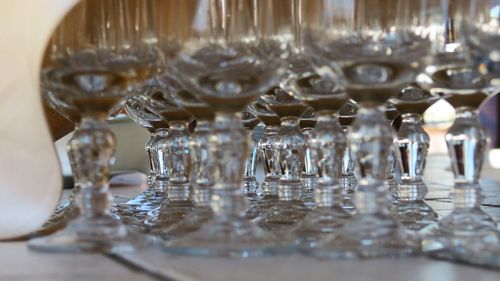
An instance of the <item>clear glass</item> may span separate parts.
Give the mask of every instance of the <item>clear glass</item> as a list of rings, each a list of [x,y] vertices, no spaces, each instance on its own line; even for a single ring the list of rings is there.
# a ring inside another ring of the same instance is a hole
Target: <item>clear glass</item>
[[[338,232],[319,241],[307,253],[321,257],[364,258],[386,256],[400,256],[418,253],[420,249],[420,239],[401,225],[389,215],[389,195],[384,184],[388,163],[388,157],[393,144],[394,134],[383,113],[383,107],[390,97],[396,95],[402,86],[413,81],[421,70],[430,48],[428,36],[413,26],[426,11],[428,1],[369,1],[365,0],[353,1],[319,0],[304,6],[305,10],[301,26],[305,52],[310,58],[318,74],[329,78],[346,91],[349,96],[359,104],[361,108],[348,136],[360,176],[354,197],[354,201],[357,213]]]
[[[278,181],[281,175],[281,171],[279,155],[279,146],[278,148],[280,125],[280,118],[268,108],[262,100],[260,100],[248,106],[249,111],[259,118],[265,125],[264,133],[258,144],[263,160],[265,177],[261,185],[262,191],[263,194],[259,196],[258,200],[253,204],[247,212],[246,217],[252,219],[259,217],[266,212],[268,208],[279,200],[278,195]]]
[[[190,138],[188,128],[188,123],[192,118],[191,114],[179,106],[179,105],[173,97],[183,89],[174,81],[166,80],[170,77],[163,76],[156,78],[162,80],[163,84],[159,84],[146,94],[149,102],[149,108],[156,114],[162,117],[169,125],[168,134],[165,138],[163,143],[164,147],[164,154],[162,159],[168,171],[168,181],[160,182],[166,186],[162,187],[166,192],[165,199],[160,206],[147,214],[147,218],[144,222],[149,233],[156,235],[160,237],[168,236],[167,231],[170,226],[180,221],[186,216],[193,211],[194,206],[191,197],[191,159]]]
[[[259,139],[256,139],[257,135],[254,133],[254,129],[261,121],[251,113],[245,110],[243,113],[243,123],[245,127],[248,131],[250,136],[250,149],[248,157],[245,161],[245,165],[243,179],[243,184],[242,188],[246,196],[252,198],[256,198],[259,187],[256,177],[256,167],[258,159],[259,154],[258,145]]]
[[[142,226],[147,213],[160,205],[165,198],[165,193],[160,184],[157,184],[156,177],[159,174],[160,164],[158,156],[159,156],[157,143],[161,138],[162,133],[157,132],[168,128],[168,124],[147,108],[147,99],[143,96],[130,96],[126,101],[124,107],[129,117],[139,125],[151,132],[151,135],[145,146],[148,157],[150,169],[147,180],[147,189],[137,196],[123,204],[115,206],[116,214],[120,216],[121,220],[128,225]]]
[[[345,192],[347,200],[349,196],[355,189],[357,185],[357,180],[355,174],[355,167],[354,160],[349,140],[347,140],[346,148],[343,155],[342,162],[342,176],[340,184],[341,187]],[[339,122],[342,127],[345,134],[347,134],[353,121],[354,121],[357,114],[359,108],[357,104],[352,100],[348,100],[342,107],[339,112]],[[349,206],[353,207],[350,203]]]
[[[136,82],[140,82],[148,78],[157,55],[154,37],[149,26],[143,25],[142,16],[147,16],[151,9],[151,1],[95,0],[88,0],[77,4],[62,21],[54,33],[47,50],[42,67],[42,79],[47,81],[57,100],[77,109],[82,117],[80,125],[69,145],[76,151],[75,156],[79,164],[75,166],[79,179],[80,192],[77,197],[81,215],[69,223],[66,228],[50,236],[34,239],[29,242],[29,247],[35,250],[81,252],[108,252],[132,250],[146,243],[147,239],[130,231],[109,212],[109,187],[108,180],[116,142],[113,133],[106,127],[106,118],[120,103],[128,93],[128,87]],[[133,22],[139,28],[132,28]]]
[[[445,98],[456,110],[456,121],[445,136],[454,174],[454,188],[451,196],[454,204],[451,214],[443,218],[439,222],[424,229],[423,249],[442,258],[474,261],[486,264],[494,260],[495,251],[497,258],[500,252],[499,246],[500,236],[496,224],[481,208],[481,190],[479,179],[487,143],[486,135],[477,117],[477,110],[490,92],[490,87],[495,84],[495,63],[488,63],[491,53],[497,52],[494,38],[498,36],[498,15],[499,7],[497,1],[460,1],[449,4],[444,14],[446,20],[441,22],[450,23],[441,28],[440,40],[435,40],[434,58],[449,57],[446,63],[436,58],[433,67],[428,72],[430,79],[422,84],[431,88],[434,92],[442,94]]]
[[[216,115],[213,132],[209,138],[210,157],[216,159],[213,185],[210,203],[215,216],[198,230],[180,238],[162,244],[165,251],[182,254],[248,257],[275,253],[286,248],[276,237],[267,233],[245,218],[246,200],[241,189],[244,169],[244,161],[248,155],[249,147],[248,133],[242,126],[240,111],[260,94],[276,84],[282,71],[282,60],[286,55],[289,39],[280,27],[288,25],[286,15],[278,14],[277,1],[211,0],[184,0],[170,2],[177,6],[178,19],[172,22],[176,25],[170,39],[179,45],[175,58],[169,62],[174,72],[186,89],[214,108]]]
[[[396,144],[400,157],[398,165],[401,172],[401,176],[396,189],[394,191],[394,197],[397,202],[395,206],[391,209],[393,215],[404,225],[410,229],[415,230],[419,230],[438,218],[437,213],[429,206],[424,201],[426,195],[428,190],[423,178],[424,171],[426,162],[427,152],[430,145],[430,140],[429,136],[422,127],[421,116],[432,104],[438,100],[438,96],[433,96],[430,92],[422,89],[416,85],[412,84],[402,90],[400,94],[390,100],[401,113],[402,121],[397,134]]]
[[[278,182],[278,202],[269,208],[258,221],[259,226],[269,231],[275,232],[281,235],[289,231],[292,226],[303,219],[308,210],[305,206],[302,199],[304,188],[302,181],[302,172],[304,168],[304,163],[306,148],[306,138],[302,133],[299,125],[300,117],[307,108],[307,105],[294,98],[282,89],[278,87],[276,87],[261,97],[267,104],[269,108],[281,118],[281,125],[277,144],[279,155],[280,168],[282,173]]]

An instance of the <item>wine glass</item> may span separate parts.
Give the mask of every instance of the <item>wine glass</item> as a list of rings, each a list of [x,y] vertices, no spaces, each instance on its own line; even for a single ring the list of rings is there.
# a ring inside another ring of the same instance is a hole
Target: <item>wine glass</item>
[[[116,206],[116,213],[121,217],[122,221],[128,225],[142,226],[147,213],[160,205],[165,198],[165,193],[160,184],[157,184],[156,177],[160,172],[160,161],[159,156],[163,155],[163,151],[159,151],[158,142],[163,138],[159,137],[168,129],[168,124],[160,117],[152,112],[147,108],[148,102],[145,96],[141,95],[134,95],[127,98],[124,107],[127,114],[132,120],[142,127],[148,130],[151,134],[150,139],[146,142],[145,147],[148,157],[150,169],[147,180],[147,189],[136,197],[122,204]]]
[[[357,185],[357,181],[354,170],[355,166],[353,156],[351,149],[349,140],[347,138],[347,144],[343,154],[342,163],[342,175],[340,185],[347,195],[351,194],[355,189]],[[356,102],[350,99],[340,108],[338,118],[340,124],[345,134],[347,133],[350,127],[354,121],[356,117],[359,108]]]
[[[266,211],[258,220],[258,225],[265,229],[276,233],[283,234],[287,233],[293,225],[302,220],[308,211],[302,200],[303,193],[302,174],[304,163],[306,147],[306,138],[302,133],[299,126],[300,117],[307,108],[307,105],[301,102],[279,87],[275,87],[261,96],[271,110],[281,118],[281,127],[278,136],[278,141],[277,145],[278,149],[281,172],[280,178],[278,182],[278,196],[279,200]]]
[[[190,136],[190,141],[192,198],[195,208],[181,220],[167,228],[163,233],[162,237],[168,239],[179,237],[198,230],[202,224],[213,218],[213,212],[210,206],[210,201],[211,189],[214,184],[214,160],[210,157],[208,144],[210,135],[213,129],[213,121],[216,114],[209,105],[187,91],[180,91],[172,96],[179,105],[196,117],[196,126],[193,133]]]
[[[451,167],[454,174],[454,184],[452,196],[454,207],[451,213],[441,219],[438,223],[421,230],[425,235],[422,246],[424,250],[442,258],[482,261],[487,264],[492,261],[491,256],[498,256],[500,252],[500,234],[493,218],[481,209],[481,188],[479,180],[487,144],[486,132],[479,121],[478,109],[482,103],[493,90],[498,72],[495,68],[495,61],[491,55],[498,51],[498,42],[494,39],[499,37],[498,29],[500,5],[498,1],[459,1],[455,2],[446,2],[444,20],[440,21],[441,27],[434,41],[434,58],[432,66],[427,73],[431,79],[422,79],[421,83],[425,86],[431,87],[431,91],[441,94],[455,109],[456,115],[455,121],[446,134],[446,141],[451,161]]]
[[[310,208],[314,207],[314,199],[313,192],[317,184],[318,179],[317,176],[317,163],[318,161],[315,157],[317,156],[311,151],[310,142],[311,136],[313,133],[317,122],[316,117],[315,111],[312,107],[308,107],[301,116],[299,120],[299,125],[300,129],[306,140],[306,145],[304,162],[304,166],[301,177],[302,177],[303,191],[303,202]]]
[[[337,112],[349,98],[344,89],[331,77],[319,75],[315,70],[304,53],[304,47],[298,39],[297,47],[294,55],[290,57],[287,76],[282,83],[282,87],[294,97],[304,103],[313,108],[316,114],[316,126],[309,136],[308,146],[316,167],[314,176],[317,177],[317,184],[313,192],[316,206],[293,231],[298,243],[303,247],[311,247],[319,240],[339,229],[346,221],[350,219],[350,215],[343,209],[340,198],[341,190],[339,185],[342,168],[341,164],[343,155],[346,148],[346,137],[338,121]],[[305,7],[298,5],[296,16],[299,23]],[[295,29],[300,32],[300,28]]]
[[[360,176],[354,199],[357,213],[339,231],[318,242],[308,253],[316,256],[352,258],[408,255],[416,253],[420,250],[420,242],[417,236],[406,229],[387,213],[390,201],[384,182],[388,157],[394,141],[394,134],[383,113],[383,108],[388,99],[398,93],[403,85],[413,82],[423,65],[429,49],[428,37],[412,26],[414,20],[426,6],[427,1],[350,1],[318,0],[307,6],[302,19],[302,35],[306,53],[314,65],[318,75],[330,78],[344,87],[349,96],[360,105],[360,109],[348,135]]]
[[[246,213],[246,217],[250,219],[254,219],[259,217],[266,212],[267,209],[279,200],[278,195],[278,181],[281,175],[281,170],[279,156],[279,148],[278,146],[280,126],[280,117],[270,110],[262,99],[259,100],[246,107],[249,111],[265,124],[265,129],[262,138],[258,141],[258,146],[263,158],[265,178],[261,185],[263,193],[254,204]]]
[[[398,164],[400,156],[399,152],[394,144],[391,146],[391,150],[387,162],[386,176],[385,183],[387,189],[391,196],[393,195],[396,189],[400,177],[398,169]],[[398,110],[390,101],[385,104],[385,114],[386,120],[391,127],[396,130],[395,124],[400,116],[400,112]]]
[[[395,107],[401,114],[402,118],[402,122],[397,133],[396,146],[400,155],[400,160],[398,164],[400,168],[401,174],[400,180],[394,192],[394,196],[397,202],[390,212],[403,224],[410,229],[415,230],[419,230],[430,223],[437,220],[437,214],[423,201],[427,193],[427,187],[423,180],[423,175],[425,167],[427,153],[430,143],[429,135],[423,130],[421,121],[422,115],[427,109],[440,98],[434,95],[415,84],[410,84],[403,88],[401,92],[390,100]]]
[[[215,218],[205,223],[197,232],[163,243],[165,251],[183,254],[229,256],[244,257],[269,254],[284,248],[281,242],[272,235],[265,232],[245,218],[246,201],[241,189],[244,164],[249,148],[249,141],[247,132],[242,126],[240,113],[243,108],[272,86],[276,85],[282,70],[282,58],[286,56],[289,39],[276,25],[280,22],[285,22],[276,9],[278,1],[210,0],[185,0],[175,2],[178,6],[177,13],[181,16],[170,38],[179,45],[176,58],[170,61],[173,71],[188,91],[199,97],[213,108],[216,112],[214,128],[209,139],[209,151],[214,163],[214,184],[212,188],[211,203]],[[266,5],[266,9],[258,8],[256,4]]]
[[[259,152],[258,147],[258,140],[254,139],[254,130],[257,125],[261,122],[258,118],[247,110],[243,110],[242,113],[242,121],[245,128],[247,129],[250,136],[250,149],[246,160],[244,166],[243,184],[242,188],[246,196],[253,198],[255,198],[257,194],[259,186],[255,176],[256,174],[256,167],[258,159]]]
[[[172,77],[168,75],[163,74],[155,76],[157,81],[156,86],[151,86],[145,94],[148,101],[148,108],[153,112],[163,118],[169,124],[168,134],[162,144],[164,152],[160,161],[164,161],[164,164],[168,171],[168,181],[160,181],[166,193],[166,198],[157,209],[151,211],[144,222],[149,232],[161,236],[165,235],[165,230],[173,224],[181,220],[193,210],[193,203],[191,199],[191,161],[190,138],[188,128],[188,124],[193,119],[192,115],[178,104],[174,98],[179,92],[184,91],[181,85]]]
[[[149,16],[151,1],[95,0],[87,0],[76,5],[62,21],[55,32],[49,44],[47,54],[42,67],[42,79],[47,81],[57,100],[76,108],[81,117],[80,125],[69,144],[78,162],[76,167],[81,189],[78,199],[81,215],[69,223],[65,229],[50,236],[34,239],[29,242],[30,248],[39,250],[52,251],[101,252],[108,251],[132,250],[146,241],[143,236],[132,233],[109,213],[109,190],[108,178],[116,143],[114,135],[106,126],[106,119],[128,94],[128,87],[147,78],[152,71],[157,53],[155,35],[149,27],[138,24],[142,16]],[[131,24],[135,23],[141,29],[134,29]]]

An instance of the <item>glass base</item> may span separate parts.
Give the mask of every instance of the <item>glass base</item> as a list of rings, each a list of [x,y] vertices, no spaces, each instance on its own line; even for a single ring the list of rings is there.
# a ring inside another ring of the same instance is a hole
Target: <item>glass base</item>
[[[475,249],[487,248],[490,246],[494,247],[500,245],[500,233],[496,226],[496,224],[491,217],[479,208],[471,209],[455,209],[452,213],[440,220],[437,224],[433,224],[421,230],[420,234],[424,237],[422,243],[422,248],[424,252],[434,252],[438,255],[444,257],[452,257],[456,255],[460,255],[464,252],[471,252]]]
[[[346,175],[342,175],[341,179],[340,184],[341,189],[345,191],[349,191],[350,192],[355,190],[357,186],[357,180],[354,174],[350,174]]]
[[[438,220],[438,216],[436,212],[428,205],[424,201],[410,202],[406,202],[400,201],[398,204],[393,206],[391,210],[391,215],[403,225],[408,229],[417,231]]]
[[[132,251],[145,246],[151,242],[147,237],[130,231],[118,220],[112,216],[104,215],[103,216],[90,218],[80,217],[73,221],[71,221],[65,229],[52,235],[33,239],[28,242],[29,249],[51,252],[73,252],[102,253]]]
[[[238,217],[231,217],[226,220],[221,220],[213,219],[206,223],[197,231],[180,238],[175,239],[163,243],[163,249],[169,253],[185,255],[206,256],[235,257],[249,257],[275,255],[287,253],[291,250],[291,245],[285,243],[280,239],[269,233],[267,233],[246,219]]]
[[[408,230],[387,215],[383,214],[358,214],[351,220],[346,223],[338,233],[318,242],[316,246],[306,251],[306,253],[317,257],[326,258],[366,258],[389,257],[397,257],[417,254],[420,250],[420,241],[418,235],[414,232]]]
[[[155,209],[147,214],[147,217],[144,222],[148,233],[161,236],[164,235],[169,227],[185,218],[188,214],[192,213],[194,209],[193,203],[189,200],[165,200],[159,208]]]
[[[122,222],[128,225],[136,227],[142,230],[144,226],[144,222],[147,218],[147,213],[148,213],[160,207],[162,202],[165,201],[166,197],[164,191],[156,191],[146,190],[141,194],[134,198],[123,204],[116,205],[114,208],[113,213],[117,215],[121,218]]]
[[[282,235],[287,235],[294,226],[301,221],[302,221],[307,214],[310,210],[300,201],[294,200],[289,201],[285,201],[279,200],[274,204],[268,208],[268,209],[260,218],[256,220],[257,225],[263,229],[272,233]]]
[[[161,234],[161,238],[165,240],[173,239],[178,237],[182,237],[188,234],[196,231],[201,228],[202,225],[213,218],[213,210],[209,207],[196,207],[191,213],[178,222],[174,224],[169,227]]]
[[[295,237],[296,244],[301,248],[308,248],[316,246],[317,242],[325,238],[335,232],[338,232],[343,225],[352,217],[352,216],[339,207],[319,207],[321,208],[316,208],[307,214],[303,220],[291,231]]]
[[[266,213],[271,206],[276,205],[279,200],[279,199],[278,195],[266,195],[262,198],[260,198],[254,202],[246,212],[245,215],[246,218],[251,220],[260,218],[260,217]]]
[[[75,201],[71,199],[71,201],[58,207],[49,219],[34,235],[35,236],[47,235],[55,232],[62,229],[71,221],[78,217],[80,213],[80,211]]]
[[[353,197],[355,191],[345,191],[345,190],[341,192],[341,200],[342,208],[348,213],[352,215],[356,213],[355,204],[354,206]]]

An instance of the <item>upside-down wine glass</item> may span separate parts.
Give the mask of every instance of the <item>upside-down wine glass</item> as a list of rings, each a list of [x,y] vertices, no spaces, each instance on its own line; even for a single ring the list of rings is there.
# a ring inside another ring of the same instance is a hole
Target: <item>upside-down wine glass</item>
[[[427,153],[430,143],[429,135],[423,130],[421,119],[424,112],[440,98],[421,88],[415,84],[411,84],[403,88],[401,92],[390,100],[401,114],[402,122],[397,133],[396,146],[400,154],[399,169],[401,172],[401,177],[394,192],[394,196],[397,202],[390,212],[404,225],[408,228],[414,230],[418,230],[432,222],[438,219],[437,213],[423,201],[426,195],[428,190],[426,185],[423,180],[423,175],[426,162]]]
[[[488,95],[497,91],[493,90],[499,75],[497,54],[500,50],[498,40],[500,33],[498,28],[500,21],[500,1],[447,1],[445,20],[441,22],[441,32],[435,39],[435,49],[434,72],[430,73],[432,90],[442,95],[456,110],[456,120],[445,136],[454,175],[454,184],[452,196],[454,207],[451,213],[436,224],[424,229],[423,249],[439,257],[449,259],[459,259],[468,262],[500,266],[500,233],[493,218],[481,209],[481,197],[480,174],[487,146],[487,135],[479,120],[478,108]]]
[[[282,35],[275,25],[283,19],[272,9],[260,9],[254,4],[264,4],[268,8],[276,7],[279,1],[266,1],[254,2],[239,0],[181,0],[177,12],[183,16],[171,38],[177,41],[180,47],[176,58],[170,62],[172,69],[189,91],[202,99],[216,111],[213,133],[209,136],[209,153],[214,161],[214,184],[211,196],[211,204],[215,218],[203,224],[199,230],[182,237],[163,243],[164,250],[175,253],[199,255],[234,256],[243,257],[270,254],[283,249],[282,241],[267,233],[245,218],[246,200],[241,189],[244,164],[249,148],[249,137],[241,122],[241,110],[260,95],[278,82],[282,66],[282,58],[286,55],[289,38]],[[253,20],[253,10],[257,10],[258,30]]]
[[[76,155],[79,162],[76,166],[80,179],[79,184],[81,191],[78,197],[81,215],[69,223],[65,229],[52,235],[32,240],[28,243],[32,249],[54,251],[98,252],[109,251],[132,250],[145,242],[144,237],[128,231],[124,225],[109,213],[108,177],[116,142],[114,135],[106,126],[107,115],[116,108],[128,93],[128,86],[147,79],[153,68],[157,53],[155,36],[148,28],[133,29],[132,24],[150,12],[151,1],[96,0],[86,0],[76,5],[63,20],[57,28],[65,31],[60,33],[56,32],[48,47],[48,56],[42,68],[42,79],[46,79],[54,89],[57,100],[76,108],[82,117],[79,127],[69,145],[77,151]]]
[[[420,242],[417,236],[405,228],[389,215],[390,199],[384,183],[388,158],[394,139],[394,131],[387,122],[383,112],[383,108],[387,100],[398,93],[403,85],[414,81],[428,52],[428,40],[410,25],[415,17],[409,12],[425,7],[424,1],[368,1],[364,0],[352,1],[318,0],[307,4],[302,23],[305,48],[319,75],[332,78],[338,83],[344,84],[346,91],[361,107],[348,135],[360,176],[354,199],[357,213],[339,231],[318,242],[308,253],[316,256],[350,258],[390,256],[399,256],[417,253],[420,248]]]

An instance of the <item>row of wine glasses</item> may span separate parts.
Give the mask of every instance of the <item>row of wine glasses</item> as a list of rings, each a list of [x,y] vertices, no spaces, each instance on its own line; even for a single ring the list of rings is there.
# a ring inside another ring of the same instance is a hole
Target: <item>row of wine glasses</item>
[[[338,258],[415,255],[422,250],[445,257],[455,258],[463,253],[481,255],[479,249],[488,249],[494,257],[500,250],[500,236],[493,220],[480,209],[479,173],[486,145],[485,133],[479,124],[476,111],[482,101],[498,87],[497,63],[500,3],[496,1],[396,0],[392,1],[286,0],[255,1],[235,0],[86,0],[76,6],[58,27],[47,49],[42,71],[42,83],[45,95],[52,105],[79,125],[68,147],[78,189],[76,206],[82,214],[59,233],[30,241],[31,248],[46,250],[109,251],[129,249],[151,240],[158,241],[167,252],[198,255],[253,256],[282,253],[298,248],[309,255]],[[148,190],[126,203],[113,206],[109,212],[107,179],[116,141],[104,123],[109,114],[126,99],[125,110],[135,122],[153,133],[146,146],[150,162]],[[423,201],[427,192],[423,177],[429,137],[422,128],[421,115],[442,96],[457,110],[457,118],[446,137],[455,176],[454,211],[436,224],[437,214]],[[259,156],[264,164],[265,180],[260,184],[255,177]]]

